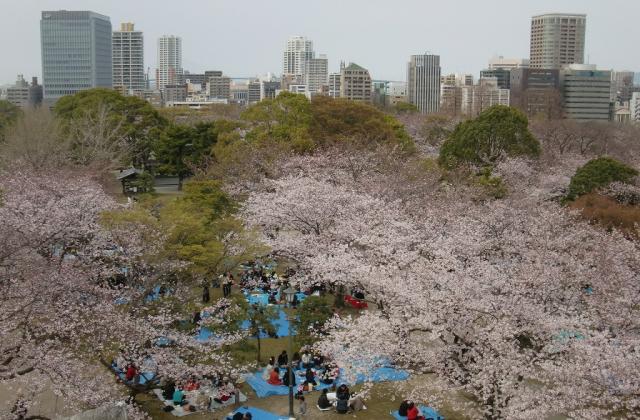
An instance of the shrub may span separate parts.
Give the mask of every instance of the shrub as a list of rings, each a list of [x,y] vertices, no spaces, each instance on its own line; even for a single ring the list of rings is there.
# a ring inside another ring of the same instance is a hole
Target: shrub
[[[640,207],[636,206],[620,204],[612,198],[594,193],[589,193],[578,198],[570,204],[571,208],[581,210],[581,216],[590,221],[598,224],[609,230],[616,228],[621,231],[626,235],[633,237],[638,238],[638,225],[640,225]]]
[[[510,107],[497,105],[486,110],[475,119],[465,121],[459,124],[441,147],[439,159],[440,164],[446,167],[455,167],[462,163],[469,163],[483,165],[492,164],[506,156],[514,157],[521,156],[537,157],[540,153],[540,144],[529,131],[527,118],[522,112]]]
[[[599,188],[603,188],[614,182],[630,183],[633,177],[638,176],[638,171],[610,157],[599,157],[588,162],[577,170],[575,174],[571,179],[567,199],[572,200],[589,193]]]

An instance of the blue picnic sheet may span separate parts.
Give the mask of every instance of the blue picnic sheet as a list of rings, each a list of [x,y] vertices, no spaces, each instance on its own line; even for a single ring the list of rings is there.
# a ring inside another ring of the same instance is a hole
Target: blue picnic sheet
[[[426,420],[444,420],[444,417],[442,416],[433,408],[421,405],[419,409]],[[400,416],[397,410],[391,413],[391,414],[395,419],[400,420],[405,420],[408,418],[405,416]]]
[[[272,324],[275,328],[277,336],[280,337],[285,337],[289,336],[289,322],[287,318],[286,314],[283,310],[279,310],[277,319],[272,320]],[[246,330],[250,329],[250,324],[249,320],[244,320],[241,325],[241,329]],[[268,338],[268,334],[261,332],[260,334],[260,338]],[[295,335],[295,332],[292,333]]]
[[[151,381],[155,378],[155,373],[151,372],[141,372],[138,376],[138,380],[137,384],[144,385]],[[132,381],[127,381],[125,373],[113,363],[111,365],[112,370],[115,372],[119,379],[126,383],[133,384],[137,382]]]
[[[409,378],[409,373],[403,370],[396,369],[391,367],[381,367],[376,369],[369,374],[358,373],[356,376],[355,384],[366,382],[400,381],[405,380]],[[340,374],[339,378],[344,377],[342,368],[340,370]]]
[[[250,292],[244,292],[246,298],[249,304],[256,304],[260,305],[265,306],[269,304],[269,294],[264,292],[260,290],[255,290]],[[299,304],[308,296],[301,292],[297,292],[296,295],[298,302]],[[280,302],[280,292],[279,289],[276,293],[276,300]]]
[[[245,414],[246,413],[252,413],[252,420],[281,420],[288,419],[288,416],[280,416],[264,410],[257,408],[248,406],[244,406],[230,413],[226,418],[227,420],[231,420],[234,414],[238,412]]]

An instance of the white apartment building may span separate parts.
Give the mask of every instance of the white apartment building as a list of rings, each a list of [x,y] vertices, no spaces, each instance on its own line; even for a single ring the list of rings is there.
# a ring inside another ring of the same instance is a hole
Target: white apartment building
[[[140,31],[134,31],[134,23],[122,23],[119,31],[114,31],[112,35],[113,84],[113,87],[128,94],[132,94],[143,91],[146,87],[144,63],[144,46],[143,33]]]
[[[304,82],[311,96],[315,95],[321,92],[324,86],[328,85],[328,60],[325,55],[320,55],[320,57],[307,60],[305,67],[305,75]]]
[[[293,36],[287,41],[287,45],[283,55],[283,75],[297,77],[301,80],[303,80],[305,76],[305,70],[307,61],[315,58],[315,54],[313,50],[313,42],[305,37],[301,36]]]
[[[174,85],[182,83],[183,70],[182,65],[182,41],[180,37],[169,35],[165,35],[158,39],[158,67],[156,73],[156,87],[163,92],[166,85]]]
[[[563,66],[567,65],[584,63],[586,23],[586,14],[544,14],[532,17],[530,41],[530,67],[544,69],[559,69]]]
[[[634,122],[639,122],[640,124],[640,92],[634,92],[629,103],[630,116],[630,120]]]

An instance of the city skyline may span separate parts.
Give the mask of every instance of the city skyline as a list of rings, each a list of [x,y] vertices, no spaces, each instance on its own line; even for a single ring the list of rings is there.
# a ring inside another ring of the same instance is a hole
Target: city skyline
[[[404,80],[406,73],[406,57],[427,52],[440,55],[443,74],[458,72],[478,74],[492,56],[499,55],[516,58],[527,58],[529,54],[529,31],[532,16],[543,13],[585,13],[588,20],[584,60],[605,69],[640,71],[640,62],[635,54],[625,53],[634,50],[631,43],[640,36],[640,28],[633,24],[633,16],[640,12],[640,4],[618,1],[620,7],[595,1],[553,1],[543,0],[511,10],[506,0],[497,0],[481,5],[466,1],[463,8],[441,5],[425,5],[413,0],[402,1],[396,8],[380,7],[386,4],[381,1],[352,1],[344,9],[344,15],[332,13],[332,1],[307,5],[310,12],[292,19],[287,10],[295,3],[284,0],[276,7],[251,1],[206,3],[194,2],[176,21],[175,8],[161,9],[148,0],[134,3],[66,0],[44,0],[5,5],[3,9],[16,18],[3,22],[2,50],[7,58],[0,69],[0,84],[9,83],[19,74],[41,77],[38,24],[42,10],[90,10],[110,17],[113,29],[117,30],[121,22],[132,22],[144,33],[145,67],[153,78],[157,67],[156,42],[162,34],[173,34],[183,39],[183,68],[194,73],[215,68],[232,77],[248,77],[269,72],[279,74],[282,69],[282,52],[289,37],[295,35],[305,36],[313,41],[315,50],[327,54],[330,72],[338,71],[339,61],[356,62],[369,70],[373,79]],[[350,21],[348,15],[359,6],[362,10],[357,21]],[[419,20],[422,11],[438,14],[437,19]],[[619,36],[618,28],[624,28],[624,37]],[[261,41],[260,47],[256,49],[256,39]],[[15,38],[22,39],[20,43],[12,42]],[[251,8],[252,14],[243,13]]]

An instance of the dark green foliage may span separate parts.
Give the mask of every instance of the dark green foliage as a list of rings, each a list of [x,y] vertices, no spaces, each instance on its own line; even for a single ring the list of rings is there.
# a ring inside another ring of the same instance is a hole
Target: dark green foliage
[[[522,112],[510,107],[496,105],[485,111],[475,119],[460,123],[449,137],[443,144],[440,150],[439,163],[446,167],[452,168],[462,163],[482,164],[490,164],[506,156],[520,156],[537,157],[540,153],[540,144],[529,131],[527,118]]]
[[[234,123],[223,120],[212,122],[204,122],[198,123],[194,126],[180,125],[172,125],[162,132],[154,148],[159,165],[158,172],[162,174],[175,175],[179,177],[180,189],[184,178],[193,174],[193,169],[206,163],[207,158],[212,158],[212,148],[216,143],[220,134],[234,130],[238,126]]]
[[[83,91],[76,94],[60,98],[54,108],[54,113],[64,122],[68,123],[77,118],[83,118],[87,113],[96,114],[106,109],[114,127],[120,127],[129,147],[128,154],[124,163],[139,167],[143,167],[148,164],[154,143],[167,124],[166,120],[145,100],[130,96],[123,96],[114,90],[97,88]]]
[[[295,323],[295,327],[297,332],[297,339],[301,345],[310,344],[315,341],[311,331],[319,331],[327,320],[333,316],[333,310],[331,305],[326,297],[316,296],[309,296],[303,301],[298,310],[298,318]]]
[[[17,120],[21,112],[20,108],[5,100],[0,100],[0,141],[4,140],[4,134],[5,130]]]
[[[567,199],[574,200],[582,195],[590,193],[599,188],[604,187],[615,181],[626,183],[630,182],[632,178],[638,175],[638,171],[610,157],[599,157],[588,162],[577,170],[570,182]]]

